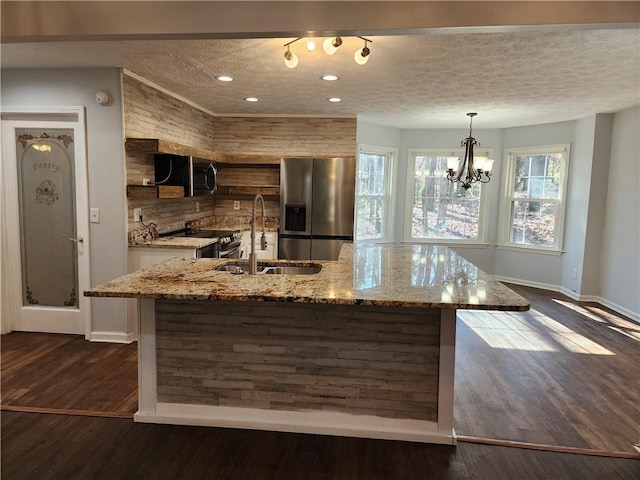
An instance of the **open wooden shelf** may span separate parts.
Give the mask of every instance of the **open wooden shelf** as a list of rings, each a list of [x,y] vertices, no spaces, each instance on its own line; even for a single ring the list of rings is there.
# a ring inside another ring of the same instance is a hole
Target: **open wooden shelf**
[[[243,154],[218,153],[204,148],[194,147],[156,138],[137,138],[127,137],[125,144],[126,151],[132,153],[140,153],[151,154],[160,153],[194,157],[200,159],[208,160],[223,166],[242,166],[279,167],[281,156],[275,155]]]
[[[275,167],[279,167],[282,156],[270,155],[237,154],[216,153],[216,161],[227,166],[258,166],[262,167],[266,166]]]
[[[264,196],[276,196],[280,195],[280,185],[218,185],[217,193],[224,195],[253,195],[260,194]]]
[[[127,198],[138,199],[174,198],[184,198],[184,187],[180,186],[148,185],[127,185]]]
[[[216,161],[216,155],[213,151],[197,147],[188,146],[160,139],[126,138],[125,147],[126,151],[133,153],[147,153],[152,154],[156,153],[171,154],[185,156],[189,156],[212,161]]]

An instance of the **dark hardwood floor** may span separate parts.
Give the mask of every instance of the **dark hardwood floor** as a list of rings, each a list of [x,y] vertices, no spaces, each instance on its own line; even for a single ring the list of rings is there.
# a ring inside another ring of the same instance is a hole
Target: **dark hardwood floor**
[[[35,410],[43,409],[107,414],[114,416],[132,416],[137,409],[137,344],[119,344],[88,342],[81,336],[18,332],[14,332],[0,337],[1,360],[1,403],[3,409],[9,408]]]
[[[136,345],[91,343],[78,336],[24,333],[16,332],[1,337],[2,383],[2,478],[137,478],[339,479],[522,478],[578,479],[640,478],[640,461],[462,442],[452,447],[397,442],[224,429],[136,424],[129,418],[99,418],[95,416],[130,417],[136,411],[137,391]],[[455,411],[456,433],[474,443],[476,437],[566,447],[632,454],[640,436],[640,414],[637,404],[640,392],[639,358],[640,326],[598,305],[577,303],[553,292],[509,285],[531,301],[532,311],[522,313],[459,311]]]
[[[455,418],[456,432],[462,435],[609,451],[634,452],[633,445],[640,439],[640,372],[638,368],[640,351],[640,326],[596,304],[579,304],[560,294],[532,288],[508,285],[530,300],[532,306],[529,312],[495,312],[459,311],[457,338]]]
[[[3,480],[62,479],[136,479],[297,480],[312,479],[361,480],[522,479],[636,480],[640,474],[640,460],[608,458],[462,443],[455,447],[404,442],[203,427],[138,424],[126,419],[12,412],[2,413],[1,475]]]

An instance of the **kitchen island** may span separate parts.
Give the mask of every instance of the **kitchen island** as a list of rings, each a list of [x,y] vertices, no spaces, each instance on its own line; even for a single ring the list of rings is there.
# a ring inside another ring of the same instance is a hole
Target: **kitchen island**
[[[425,245],[344,245],[338,261],[313,261],[322,267],[320,273],[307,275],[236,274],[215,269],[226,261],[214,259],[173,259],[85,291],[88,296],[138,298],[140,315],[139,360],[139,407],[135,421],[260,429],[455,444],[453,413],[456,309],[506,310],[523,311],[530,307],[526,300],[446,247]]]

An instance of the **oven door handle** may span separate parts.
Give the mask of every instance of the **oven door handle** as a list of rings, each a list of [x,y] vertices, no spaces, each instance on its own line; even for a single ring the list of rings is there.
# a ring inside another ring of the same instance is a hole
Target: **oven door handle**
[[[240,243],[238,245],[231,248],[226,249],[222,250],[222,249],[218,251],[219,257],[220,258],[239,258],[240,247]]]

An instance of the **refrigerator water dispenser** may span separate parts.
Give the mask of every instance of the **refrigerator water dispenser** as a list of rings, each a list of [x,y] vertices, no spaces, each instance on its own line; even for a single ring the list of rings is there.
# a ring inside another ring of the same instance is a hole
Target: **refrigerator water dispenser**
[[[293,231],[304,232],[306,223],[306,205],[298,205],[287,204],[285,207],[285,231]]]

